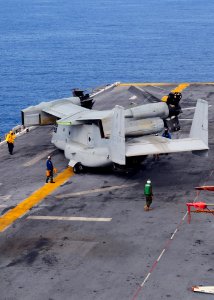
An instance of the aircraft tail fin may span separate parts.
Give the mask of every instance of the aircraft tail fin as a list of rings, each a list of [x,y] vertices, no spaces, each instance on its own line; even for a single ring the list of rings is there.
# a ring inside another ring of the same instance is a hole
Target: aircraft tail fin
[[[207,156],[209,147],[208,146],[208,102],[202,99],[198,99],[194,116],[190,132],[190,138],[197,138],[201,140],[207,147],[207,149],[205,150],[200,150],[192,151],[192,153],[201,156]]]
[[[125,165],[126,163],[125,150],[125,109],[121,106],[116,105],[114,109],[112,120],[112,124],[110,140],[110,156],[112,161],[116,163],[121,165]]]

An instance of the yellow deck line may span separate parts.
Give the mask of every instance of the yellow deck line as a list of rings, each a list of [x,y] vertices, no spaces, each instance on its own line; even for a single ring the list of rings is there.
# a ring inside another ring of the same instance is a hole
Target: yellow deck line
[[[179,84],[176,88],[171,91],[172,92],[181,92],[191,84],[188,83],[183,83]]]
[[[14,208],[9,211],[2,216],[0,218],[0,232],[4,231],[4,230],[19,218],[23,216],[27,211],[40,202],[47,196],[50,194],[69,179],[74,174],[72,170],[73,169],[69,167],[63,171],[54,179],[55,183],[51,184],[51,183],[46,184],[32,194],[27,198],[21,202]]]
[[[172,90],[170,91],[173,92],[181,92],[186,88],[191,85],[188,83],[182,83],[180,84]],[[166,102],[168,97],[166,94],[165,96],[163,96],[161,100],[164,102]]]

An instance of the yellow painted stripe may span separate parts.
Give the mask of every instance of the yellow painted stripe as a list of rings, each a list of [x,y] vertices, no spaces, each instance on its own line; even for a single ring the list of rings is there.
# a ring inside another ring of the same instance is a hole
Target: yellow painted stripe
[[[176,88],[171,91],[172,92],[181,92],[191,84],[188,83],[183,83],[179,84]]]
[[[166,94],[165,96],[163,96],[161,100],[164,102],[166,102],[168,97]]]
[[[0,232],[4,231],[4,230],[19,218],[21,217],[34,206],[41,202],[44,198],[50,194],[69,179],[73,174],[74,176],[73,170],[70,166],[56,177],[55,178],[55,183],[53,184],[50,183],[46,184],[42,187],[36,191],[27,198],[20,203],[14,208],[7,212],[7,213],[0,217]]]
[[[175,88],[172,90],[170,91],[173,92],[181,92],[186,88],[191,85],[188,83],[182,83],[180,84]],[[168,97],[166,94],[165,96],[163,96],[161,100],[164,102],[166,102]]]

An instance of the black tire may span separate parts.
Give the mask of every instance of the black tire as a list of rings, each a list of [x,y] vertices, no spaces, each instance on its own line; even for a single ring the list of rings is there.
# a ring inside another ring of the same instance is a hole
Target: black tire
[[[113,163],[111,168],[113,172],[118,170],[118,165],[115,163]]]
[[[83,172],[84,169],[81,163],[76,163],[78,164],[75,164],[73,168],[73,172],[77,174]]]

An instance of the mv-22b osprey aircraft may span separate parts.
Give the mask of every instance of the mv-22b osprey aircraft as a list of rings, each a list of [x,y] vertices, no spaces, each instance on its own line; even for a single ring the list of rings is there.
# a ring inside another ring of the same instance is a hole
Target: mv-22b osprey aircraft
[[[168,139],[157,135],[167,126],[167,120],[176,119],[181,111],[178,101],[175,103],[170,103],[170,101],[145,104],[125,109],[124,107],[117,105],[111,110],[92,110],[93,100],[89,96],[79,95],[77,90],[75,97],[66,98],[42,103],[22,110],[22,121],[24,126],[57,124],[53,133],[52,142],[56,147],[64,151],[65,156],[69,161],[69,165],[73,167],[75,173],[81,172],[85,167],[124,166],[141,161],[148,155],[178,152],[191,151],[195,154],[200,155],[207,155],[208,149],[208,104],[206,100],[198,99],[190,132],[189,137],[180,139]],[[176,126],[170,130],[179,130],[180,126]]]

